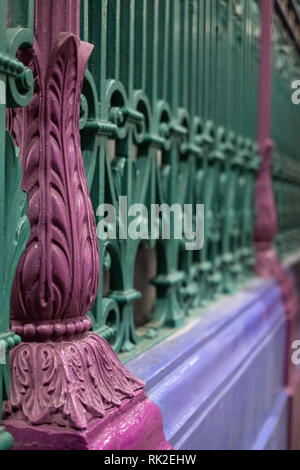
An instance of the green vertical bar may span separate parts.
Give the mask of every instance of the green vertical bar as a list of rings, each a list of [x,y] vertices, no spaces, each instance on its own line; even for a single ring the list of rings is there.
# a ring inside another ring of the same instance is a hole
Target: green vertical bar
[[[163,73],[162,79],[163,85],[163,89],[162,98],[167,101],[168,93],[168,89],[169,85],[168,78],[169,56],[169,52],[170,42],[169,32],[170,26],[169,27],[170,17],[170,4],[171,0],[165,0],[165,9],[164,32],[165,41],[164,46],[164,64],[162,69]]]
[[[204,97],[205,101],[204,114],[204,119],[206,120],[210,118],[211,100],[211,40],[211,4],[210,0],[205,0],[205,72],[204,70],[205,76],[205,93]]]
[[[189,45],[189,19],[190,3],[189,1],[181,0],[180,3],[180,31],[179,35],[180,51],[180,60],[179,62],[181,65],[178,70],[180,78],[180,83],[179,102],[178,104],[186,109],[188,108],[188,90],[191,83],[191,78],[189,74],[189,56],[190,52]]]
[[[178,93],[179,87],[178,72],[180,64],[179,63],[179,24],[180,20],[179,15],[180,11],[179,8],[179,0],[174,0],[170,2],[169,34],[169,43],[168,76],[168,101],[172,109],[176,114],[178,106]]]
[[[80,36],[84,41],[88,41],[89,39],[89,20],[88,16],[89,12],[89,5],[88,0],[81,0],[80,7]]]
[[[233,107],[233,94],[234,86],[233,51],[233,25],[232,18],[233,20],[232,9],[232,0],[229,0],[228,13],[228,29],[227,52],[227,57],[228,77],[226,93],[227,93],[228,101],[226,123],[228,129],[233,130],[234,128],[234,122],[232,118],[233,112],[232,113]]]
[[[103,118],[107,117],[105,114],[105,110],[101,103],[103,103],[105,99],[105,81],[107,74],[108,67],[107,58],[107,0],[84,0],[83,9],[85,16],[84,22],[81,25],[81,31],[85,31],[84,34],[86,35],[86,30],[84,29],[88,26],[88,35],[84,37],[95,46],[89,62],[88,67],[92,74],[99,94],[100,111]]]
[[[156,77],[154,72],[155,68],[156,54],[157,56],[156,47],[155,33],[154,16],[154,7],[155,5],[154,0],[147,0],[146,5],[146,26],[147,44],[146,77],[146,90],[147,94],[151,99],[152,103],[154,103],[156,98]]]
[[[166,98],[166,87],[168,86],[166,81],[167,69],[167,52],[166,47],[168,47],[167,35],[168,29],[168,25],[166,22],[168,14],[167,10],[169,2],[166,0],[158,2],[158,28],[157,35],[158,39],[157,46],[157,64],[156,75],[155,79],[157,83],[157,98],[164,99]]]
[[[212,91],[211,96],[212,107],[211,108],[211,116],[212,120],[216,122],[218,114],[217,107],[218,109],[217,92],[217,71],[218,61],[217,38],[217,26],[216,22],[217,20],[216,14],[217,16],[217,0],[211,0],[211,39],[212,43],[211,50],[212,59],[211,66]]]

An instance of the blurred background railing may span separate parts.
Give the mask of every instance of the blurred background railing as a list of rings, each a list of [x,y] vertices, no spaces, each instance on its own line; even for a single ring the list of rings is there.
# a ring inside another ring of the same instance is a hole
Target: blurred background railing
[[[285,9],[281,7],[282,2],[278,2],[274,17],[272,37],[273,47],[272,74],[273,81],[272,86],[272,137],[275,143],[275,148],[272,161],[273,187],[276,205],[278,222],[278,231],[276,237],[276,245],[278,252],[281,257],[296,250],[299,246],[300,228],[300,207],[299,203],[300,193],[300,136],[299,132],[300,126],[300,107],[292,102],[292,95],[295,90],[292,86],[293,82],[300,79],[300,36],[295,27],[295,17],[287,14]],[[289,23],[293,25],[293,29],[288,28]]]

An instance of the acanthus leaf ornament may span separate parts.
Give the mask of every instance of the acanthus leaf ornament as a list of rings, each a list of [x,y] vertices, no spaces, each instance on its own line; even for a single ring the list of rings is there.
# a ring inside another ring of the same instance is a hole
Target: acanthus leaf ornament
[[[18,267],[12,301],[12,319],[17,322],[23,322],[28,318],[38,321],[83,317],[94,301],[99,267],[97,266],[98,244],[95,234],[95,223],[87,187],[81,156],[78,132],[79,99],[84,68],[81,56],[91,51],[91,47],[78,42],[73,35],[62,34],[58,37],[49,61],[49,67],[43,81],[43,73],[38,74],[39,54],[34,55],[36,89],[34,98],[27,111],[30,123],[27,128],[26,142],[23,154],[23,186],[29,196],[29,218],[31,225],[31,233],[27,248]]]

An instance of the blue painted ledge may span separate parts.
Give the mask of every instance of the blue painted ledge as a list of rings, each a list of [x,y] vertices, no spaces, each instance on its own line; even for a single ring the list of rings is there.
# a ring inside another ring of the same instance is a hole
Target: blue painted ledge
[[[216,304],[200,318],[178,332],[126,364],[133,373],[145,380],[149,397],[158,405],[162,413],[166,438],[177,449],[187,450],[206,449],[285,449],[287,440],[287,397],[283,386],[285,337],[285,316],[279,290],[275,282],[255,279],[248,284],[244,290]]]

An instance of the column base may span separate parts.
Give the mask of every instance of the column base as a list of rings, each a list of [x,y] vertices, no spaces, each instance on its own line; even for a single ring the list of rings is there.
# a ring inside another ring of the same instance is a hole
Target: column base
[[[13,444],[13,439],[12,435],[7,432],[3,426],[0,426],[0,450],[7,450],[11,448]]]
[[[166,440],[163,433],[161,412],[158,407],[146,396],[145,391],[141,390],[134,398],[124,399],[120,407],[109,412],[104,418],[91,420],[86,430],[82,431],[50,425],[34,426],[13,417],[4,421],[7,430],[14,436],[14,443],[13,450],[137,450],[171,450],[172,446]]]
[[[92,333],[87,333],[81,337],[54,341],[22,343],[12,350],[10,357],[12,384],[10,392],[10,399],[3,403],[3,422],[7,431],[11,433],[15,442],[14,449],[51,450],[83,449],[106,450],[146,450],[170,448],[163,435],[162,420],[159,408],[147,398],[144,382],[133,375],[126,369],[108,343],[102,338]]]

